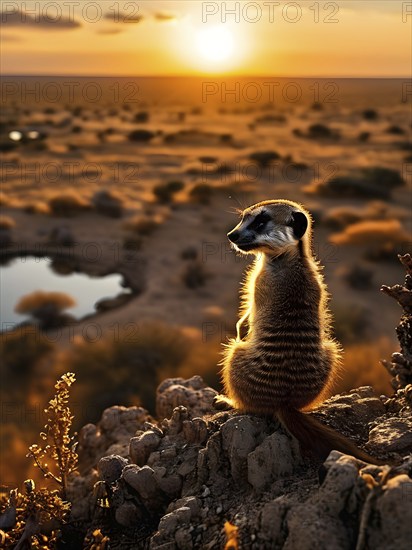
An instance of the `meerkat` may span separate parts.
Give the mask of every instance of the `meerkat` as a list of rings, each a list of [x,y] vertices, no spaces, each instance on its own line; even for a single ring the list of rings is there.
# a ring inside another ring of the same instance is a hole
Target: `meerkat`
[[[296,437],[302,447],[325,459],[332,449],[351,454],[365,461],[376,462],[349,440],[305,413],[323,400],[341,365],[341,346],[331,337],[331,317],[327,307],[328,296],[320,265],[312,253],[312,220],[308,211],[301,205],[288,200],[267,200],[251,206],[243,211],[240,223],[227,235],[235,251],[257,256],[248,272],[244,286],[240,319],[237,324],[237,337],[228,343],[224,352],[222,375],[225,394],[216,398],[217,407],[229,406],[244,412],[267,416],[276,416],[291,434]]]

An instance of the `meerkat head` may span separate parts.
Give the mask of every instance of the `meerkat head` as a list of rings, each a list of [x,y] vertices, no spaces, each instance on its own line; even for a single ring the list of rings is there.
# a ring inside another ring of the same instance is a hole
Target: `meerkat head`
[[[278,255],[284,252],[291,252],[305,249],[310,236],[311,221],[309,213],[299,204],[286,200],[268,200],[251,206],[243,211],[240,223],[231,231],[227,235],[234,248],[243,253]],[[304,243],[304,247],[298,245]]]

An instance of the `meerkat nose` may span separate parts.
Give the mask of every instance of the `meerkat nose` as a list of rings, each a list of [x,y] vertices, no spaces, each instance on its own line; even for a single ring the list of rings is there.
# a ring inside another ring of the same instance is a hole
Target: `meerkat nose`
[[[227,234],[228,239],[232,242],[235,243],[239,240],[240,235],[240,231],[236,230],[233,230]]]

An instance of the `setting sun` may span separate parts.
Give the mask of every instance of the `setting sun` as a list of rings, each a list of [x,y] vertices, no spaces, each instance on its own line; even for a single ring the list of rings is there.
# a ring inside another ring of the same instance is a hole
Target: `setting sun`
[[[232,57],[234,50],[234,38],[232,32],[223,26],[213,26],[215,27],[200,30],[196,40],[197,50],[204,60],[218,63],[229,59]]]

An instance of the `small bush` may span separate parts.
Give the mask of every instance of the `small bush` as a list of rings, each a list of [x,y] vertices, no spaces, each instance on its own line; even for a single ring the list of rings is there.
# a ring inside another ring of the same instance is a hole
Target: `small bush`
[[[372,121],[371,120],[373,121],[378,119],[378,113],[376,110],[372,109],[365,109],[362,113],[363,119]]]
[[[402,128],[396,125],[390,125],[385,131],[386,133],[394,135],[403,135],[405,132]]]
[[[0,511],[2,522],[2,548],[10,549],[15,548],[36,548],[40,550],[51,550],[57,548],[62,541],[60,529],[66,521],[70,511],[70,503],[66,501],[66,489],[69,476],[76,470],[78,458],[76,451],[75,437],[71,433],[71,429],[73,417],[68,406],[69,390],[75,378],[73,373],[67,373],[55,384],[56,392],[54,398],[50,400],[48,408],[44,411],[47,415],[47,421],[41,434],[42,444],[30,446],[28,455],[43,474],[44,479],[51,479],[58,484],[59,490],[50,490],[46,488],[37,489],[33,480],[29,479],[24,482],[25,493],[21,495],[16,488],[10,492],[9,499],[0,498]]]
[[[184,363],[191,348],[191,341],[177,328],[157,322],[137,324],[132,323],[130,327],[95,343],[82,343],[75,346],[68,360],[69,367],[77,373],[78,383],[76,388],[75,401],[81,403],[88,403],[88,416],[77,420],[80,427],[85,422],[96,422],[105,408],[121,403],[126,406],[140,404],[154,413],[156,388],[164,376],[174,376],[179,366]],[[98,386],[95,380],[99,380]]]
[[[198,256],[198,251],[195,247],[189,246],[182,250],[181,254],[181,258],[184,260],[197,260]]]
[[[206,271],[203,264],[200,261],[195,260],[188,262],[182,273],[181,277],[183,282],[187,288],[194,289],[204,286],[211,275]]]
[[[71,217],[87,210],[89,206],[84,199],[74,192],[67,192],[60,195],[57,195],[51,198],[48,203],[51,214],[58,216],[67,217]]]
[[[395,170],[379,167],[371,167],[349,172],[346,174],[336,176],[327,181],[307,187],[305,191],[317,193],[323,196],[338,197],[359,197],[385,199],[390,198],[392,190],[400,186],[404,185],[404,181],[400,173]]]
[[[356,304],[351,304],[335,303],[333,307],[334,327],[334,335],[338,341],[344,344],[356,342],[363,340],[366,338],[370,329],[370,312],[366,309]]]
[[[123,241],[123,249],[128,251],[135,252],[140,250],[142,246],[142,241],[143,240],[138,237],[132,236],[134,237],[126,237]]]
[[[143,129],[139,129],[133,131],[129,133],[128,138],[130,141],[137,142],[148,142],[152,140],[155,136],[156,135],[152,132],[148,130]]]
[[[159,221],[152,217],[145,215],[139,215],[126,221],[124,225],[125,229],[133,232],[141,236],[148,236],[152,234],[159,226]]]
[[[40,332],[31,327],[26,331],[23,329],[18,329],[12,332],[6,332],[0,340],[0,347],[2,360],[1,371],[3,385],[2,390],[8,394],[8,397],[14,396],[23,390],[23,392],[27,392],[36,366],[41,360],[52,352],[54,348],[53,344]]]
[[[372,385],[376,393],[390,395],[393,391],[390,382],[390,376],[382,365],[380,360],[390,357],[397,345],[384,337],[374,342],[354,343],[345,346],[343,361],[343,368],[341,371],[341,380],[335,390],[337,392],[349,391],[354,388],[367,385]]]
[[[35,202],[31,202],[24,205],[23,210],[28,214],[50,214],[50,211],[48,205],[42,201],[33,201]]]
[[[16,226],[15,221],[10,217],[1,215],[0,218],[0,230],[10,230]]]
[[[362,131],[364,132],[360,132],[358,136],[358,140],[361,142],[367,142],[369,139],[371,135],[371,133],[367,131]]]
[[[160,184],[154,187],[153,192],[155,196],[160,203],[166,204],[172,202],[174,194],[180,191],[184,188],[184,182],[177,180],[173,180],[164,184]]]
[[[189,195],[192,201],[202,204],[209,204],[213,193],[213,189],[209,184],[200,183],[193,186],[189,193]]]
[[[141,111],[137,113],[136,113],[134,117],[134,121],[138,123],[146,123],[149,121],[150,117],[149,113],[146,111]]]
[[[348,206],[343,206],[330,209],[326,216],[324,217],[323,221],[325,225],[333,229],[342,229],[349,225],[357,222],[362,219],[362,213],[358,210]]]
[[[15,307],[15,312],[22,314],[29,314],[40,323],[40,327],[43,329],[58,327],[65,324],[68,319],[61,313],[66,309],[74,307],[76,303],[72,297],[64,293],[58,292],[52,292],[36,291],[22,297]]]
[[[123,202],[119,196],[108,190],[101,190],[94,194],[91,202],[98,213],[102,215],[114,218],[121,218],[123,211]]]
[[[307,134],[307,137],[311,139],[325,139],[338,138],[339,136],[338,132],[321,123],[316,123],[309,126]]]
[[[264,167],[268,166],[272,161],[280,159],[280,155],[277,152],[273,151],[259,151],[252,153],[249,155],[249,159],[255,162]]]
[[[373,277],[373,272],[372,270],[357,264],[349,267],[343,270],[342,274],[343,278],[351,288],[358,290],[367,290],[372,287]]]

